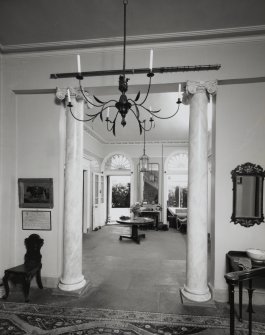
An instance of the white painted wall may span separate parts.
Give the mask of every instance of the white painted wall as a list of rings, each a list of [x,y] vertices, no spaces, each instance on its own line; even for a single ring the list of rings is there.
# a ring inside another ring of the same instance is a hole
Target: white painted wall
[[[244,250],[251,247],[256,248],[265,249],[265,223],[248,228],[230,223],[232,211],[232,187],[231,172],[237,165],[249,162],[260,165],[265,169],[265,151],[264,147],[265,139],[265,83],[260,84],[236,85],[222,86],[218,88],[216,119],[216,151],[215,210],[215,280],[214,285],[217,290],[226,289],[226,284],[224,279],[225,267],[225,254],[230,250]]]
[[[13,207],[17,209],[15,223],[15,264],[23,263],[23,259],[25,252],[24,239],[33,233],[39,234],[44,240],[44,244],[41,251],[43,258],[43,264],[42,275],[48,284],[56,282],[61,273],[62,224],[63,208],[63,199],[62,195],[64,170],[63,169],[64,149],[63,145],[64,135],[63,129],[59,127],[64,121],[64,112],[62,108],[54,103],[54,94],[40,95],[37,94],[33,95],[17,95],[16,100],[16,115],[17,125],[16,160],[14,163],[16,167],[16,178],[53,178],[54,208],[45,210],[51,211],[51,219],[52,231],[22,230],[22,209],[18,209],[18,193],[13,200]],[[17,182],[15,182],[15,188],[17,189]]]

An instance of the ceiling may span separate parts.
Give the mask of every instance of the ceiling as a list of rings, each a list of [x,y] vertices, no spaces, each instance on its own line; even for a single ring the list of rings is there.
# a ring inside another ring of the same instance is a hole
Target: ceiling
[[[123,14],[123,7],[122,0],[0,0],[0,43],[3,49],[8,46],[26,44],[84,40],[103,38],[118,37],[122,36]],[[190,0],[186,1],[174,0],[128,0],[127,15],[127,36],[176,33],[184,33],[200,31],[244,27],[265,25],[265,0]]]
[[[123,0],[0,0],[0,51],[6,54],[14,52],[46,50],[68,48],[92,47],[96,45],[106,45],[121,44],[123,32]],[[139,35],[141,41],[174,40],[190,40],[214,37],[249,35],[253,33],[264,33],[265,21],[265,0],[190,0],[186,1],[174,0],[129,0],[127,10],[127,29],[128,43],[139,42]],[[147,141],[188,141],[188,108],[182,105],[179,113],[171,120],[156,121],[156,128],[147,134]],[[125,128],[117,127],[117,133],[116,137],[106,131],[101,122],[95,122],[92,127],[104,143],[142,140],[132,125],[136,121],[128,115],[128,123]],[[147,103],[157,109],[161,108],[164,115],[171,114],[176,108],[176,94],[168,93],[151,94]],[[117,99],[118,93],[117,87],[117,95],[113,97],[101,97],[103,100],[109,98]]]

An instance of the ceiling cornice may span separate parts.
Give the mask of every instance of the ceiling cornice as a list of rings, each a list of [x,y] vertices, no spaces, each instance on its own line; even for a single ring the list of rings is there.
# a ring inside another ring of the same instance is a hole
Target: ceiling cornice
[[[174,33],[145,35],[127,36],[127,45],[139,44],[180,42],[193,42],[203,40],[222,39],[246,37],[250,38],[258,36],[265,35],[265,25],[258,26],[253,26],[221,29],[197,31]],[[7,54],[17,53],[49,51],[62,50],[110,47],[118,46],[122,45],[123,37],[115,37],[111,38],[105,38],[84,40],[66,41],[39,43],[8,45],[0,45],[0,52]]]
[[[84,130],[88,135],[92,137],[100,143],[103,144],[107,144],[107,141],[100,135],[91,128],[85,123],[84,124]]]

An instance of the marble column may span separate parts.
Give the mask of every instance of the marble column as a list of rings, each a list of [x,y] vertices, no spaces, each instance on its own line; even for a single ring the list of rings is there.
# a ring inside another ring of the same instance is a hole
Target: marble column
[[[66,148],[65,169],[64,202],[64,216],[63,239],[63,267],[62,276],[59,283],[59,289],[66,291],[70,291],[77,290],[85,286],[86,282],[82,273],[82,187],[83,173],[82,169],[83,147],[83,122],[76,121],[72,116],[68,107],[66,106]],[[75,89],[70,89],[71,103],[73,104],[72,111],[76,117],[82,119],[83,117],[84,102],[80,94]],[[57,89],[56,95],[58,99],[65,100],[67,105],[68,101],[66,89]]]
[[[216,81],[208,82],[194,82],[188,81],[186,87],[183,102],[190,105],[189,134],[189,150],[188,185],[188,214],[187,237],[187,253],[186,276],[186,283],[181,290],[182,295],[191,301],[202,302],[207,301],[211,299],[211,294],[208,286],[207,277],[207,256],[208,251],[207,224],[208,207],[207,209],[208,195],[208,132],[207,109],[209,98],[209,94],[215,94],[217,85]]]

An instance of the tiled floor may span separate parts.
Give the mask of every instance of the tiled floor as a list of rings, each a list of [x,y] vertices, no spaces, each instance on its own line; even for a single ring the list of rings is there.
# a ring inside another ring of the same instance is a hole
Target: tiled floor
[[[119,235],[126,233],[127,228],[116,226],[104,227],[98,231],[85,235],[83,241],[83,273],[89,284],[81,295],[74,292],[66,293],[62,292],[57,289],[48,289],[40,290],[36,288],[31,288],[30,303],[59,305],[71,307],[105,308],[153,312],[203,315],[216,315],[229,316],[229,305],[225,304],[210,302],[203,305],[182,304],[180,299],[179,288],[183,286],[185,279],[186,236],[174,230],[166,231],[146,231],[146,239],[139,245],[130,240],[119,241]],[[23,295],[19,289],[11,291],[8,301],[24,302]],[[255,309],[254,319],[265,320],[265,310],[262,305]]]

